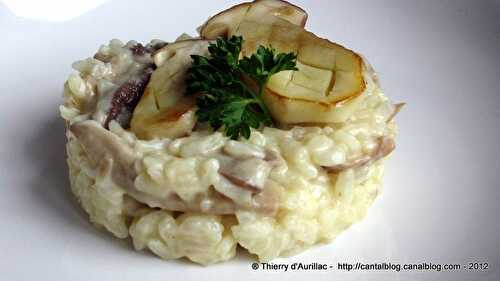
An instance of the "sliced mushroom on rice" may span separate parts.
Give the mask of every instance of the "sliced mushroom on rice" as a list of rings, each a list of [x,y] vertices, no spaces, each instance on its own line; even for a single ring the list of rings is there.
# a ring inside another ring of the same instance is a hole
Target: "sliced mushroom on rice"
[[[219,173],[236,185],[249,190],[253,193],[257,193],[262,191],[264,187],[266,181],[271,170],[271,165],[267,161],[254,157],[251,158],[238,160],[239,159],[234,160],[228,165],[221,167]]]
[[[331,166],[324,166],[322,167],[330,173],[338,173],[345,170],[353,168],[357,168],[368,164],[376,161],[386,156],[390,153],[395,149],[395,143],[393,139],[385,136],[377,138],[377,143],[375,147],[372,152],[347,161],[347,162],[342,164]]]
[[[149,64],[139,73],[123,84],[114,92],[109,105],[109,109],[107,111],[107,117],[104,122],[103,127],[108,128],[111,120],[116,120],[122,127],[127,128],[129,127],[133,112],[143,94],[147,84],[155,68],[153,64]]]

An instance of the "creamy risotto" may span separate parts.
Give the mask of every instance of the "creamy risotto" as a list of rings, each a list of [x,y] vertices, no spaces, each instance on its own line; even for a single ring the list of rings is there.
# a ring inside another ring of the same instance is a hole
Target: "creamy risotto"
[[[350,225],[364,217],[370,205],[380,191],[385,157],[393,150],[396,128],[393,118],[400,106],[392,104],[381,91],[375,74],[367,62],[363,61],[363,76],[366,86],[353,113],[345,121],[321,125],[309,124],[253,129],[249,138],[230,139],[220,130],[215,131],[205,124],[185,125],[196,121],[194,108],[183,113],[177,121],[186,132],[178,136],[145,138],[139,136],[128,127],[133,111],[130,100],[116,99],[116,93],[130,91],[136,104],[148,82],[150,75],[159,69],[154,56],[166,43],[156,40],[145,46],[133,41],[125,44],[115,39],[100,48],[94,57],[73,63],[76,73],[70,75],[65,85],[64,104],[59,109],[67,125],[67,159],[72,190],[93,223],[121,238],[131,237],[136,250],[146,249],[165,259],[187,258],[196,263],[209,264],[227,260],[235,256],[237,245],[253,254],[261,261],[296,254],[315,244],[329,242]]]

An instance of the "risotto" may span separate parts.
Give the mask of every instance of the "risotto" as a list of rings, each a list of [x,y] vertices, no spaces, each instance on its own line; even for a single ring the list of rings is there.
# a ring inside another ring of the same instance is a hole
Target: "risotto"
[[[130,121],[138,110],[133,108],[145,98],[144,91],[152,83],[154,76],[169,59],[160,57],[167,43],[155,40],[144,46],[134,41],[125,44],[115,39],[99,49],[95,56],[72,64],[76,72],[70,75],[64,87],[64,103],[59,109],[66,122],[67,159],[71,189],[94,224],[105,229],[120,239],[130,237],[136,250],[146,249],[165,259],[187,258],[194,262],[204,265],[228,260],[235,256],[238,245],[263,261],[298,253],[315,244],[329,242],[349,226],[363,218],[372,202],[380,192],[385,157],[393,150],[396,128],[393,118],[401,106],[392,104],[381,91],[375,73],[364,58],[362,65],[363,90],[345,121],[322,124],[308,122],[252,129],[249,138],[230,139],[221,129],[215,130],[196,121],[195,106],[181,113],[168,137],[146,136],[130,128]],[[276,1],[258,1],[272,4]],[[187,39],[182,36],[177,42]]]

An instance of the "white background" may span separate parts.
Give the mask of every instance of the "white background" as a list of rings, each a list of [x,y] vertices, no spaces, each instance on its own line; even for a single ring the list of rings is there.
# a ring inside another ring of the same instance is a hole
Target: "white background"
[[[309,11],[308,30],[345,45],[365,55],[379,73],[384,90],[393,101],[409,103],[397,117],[400,128],[397,149],[387,164],[384,193],[376,201],[366,219],[338,237],[333,244],[312,249],[290,259],[278,259],[275,263],[314,262],[335,264],[348,261],[417,263],[424,262],[447,263],[488,262],[490,269],[486,272],[344,272],[276,272],[251,269],[252,256],[242,255],[225,264],[203,267],[183,261],[163,261],[149,254],[133,252],[129,243],[117,240],[93,227],[75,202],[69,190],[64,152],[64,128],[58,114],[63,82],[71,71],[72,61],[93,55],[99,45],[113,38],[147,41],[153,37],[171,41],[182,32],[192,33],[210,15],[229,6],[236,1],[111,1],[70,20],[77,15],[76,6],[50,3],[74,1],[48,1],[46,6],[32,6],[25,0],[16,2],[15,13],[32,19],[15,16],[5,5],[0,7],[0,281],[29,280],[257,280],[295,279],[334,280],[500,280],[500,23],[500,1],[339,1],[294,1]],[[40,18],[60,20],[51,23]]]

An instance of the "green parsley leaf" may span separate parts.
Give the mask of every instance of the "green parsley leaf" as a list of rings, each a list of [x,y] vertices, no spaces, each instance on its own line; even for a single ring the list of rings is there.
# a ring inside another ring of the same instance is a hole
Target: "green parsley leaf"
[[[271,76],[281,71],[296,70],[296,55],[292,53],[277,53],[275,49],[262,46],[258,47],[257,52],[248,57],[239,58],[243,41],[242,36],[233,36],[228,39],[218,38],[215,43],[211,43],[208,48],[209,57],[192,55],[192,64],[188,71],[187,86],[187,94],[197,94],[197,103],[198,109],[196,114],[200,122],[208,122],[212,128],[216,130],[223,127],[226,135],[235,140],[240,136],[249,138],[252,128],[258,128],[262,125],[273,125],[272,118],[262,99],[263,92],[265,85]],[[247,79],[251,79],[259,87],[257,92],[246,84]]]

